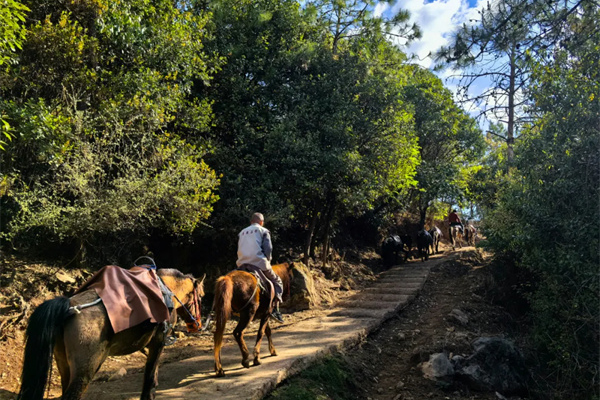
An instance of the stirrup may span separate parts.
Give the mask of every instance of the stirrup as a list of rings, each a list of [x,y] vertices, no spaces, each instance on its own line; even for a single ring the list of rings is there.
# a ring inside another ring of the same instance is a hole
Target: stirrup
[[[280,323],[284,323],[283,317],[282,316],[280,312],[276,310],[277,311],[273,311],[270,315],[271,318]]]
[[[165,339],[165,346],[170,346],[174,344],[177,340],[178,339],[174,336],[167,336]]]

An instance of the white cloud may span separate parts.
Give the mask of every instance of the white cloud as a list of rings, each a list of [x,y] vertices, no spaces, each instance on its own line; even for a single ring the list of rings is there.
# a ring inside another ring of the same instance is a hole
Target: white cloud
[[[395,14],[401,9],[408,10],[411,16],[410,20],[417,23],[420,27],[423,34],[421,39],[415,41],[408,46],[407,50],[408,54],[415,54],[419,59],[418,63],[427,68],[432,66],[433,60],[427,56],[435,52],[442,46],[447,45],[452,34],[461,25],[477,18],[477,10],[486,4],[486,0],[477,0],[477,5],[472,8],[467,0],[436,0],[429,2],[422,0],[399,0],[390,11],[382,2],[376,6],[375,12],[381,13],[388,12]],[[400,40],[398,44],[402,45],[405,43]]]

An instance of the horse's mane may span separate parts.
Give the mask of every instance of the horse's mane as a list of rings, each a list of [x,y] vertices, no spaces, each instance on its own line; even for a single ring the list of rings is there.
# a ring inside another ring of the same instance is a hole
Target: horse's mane
[[[195,280],[194,276],[191,274],[184,274],[180,271],[176,269],[172,268],[162,268],[157,270],[157,274],[160,276],[168,276],[181,279],[189,278],[190,279]]]

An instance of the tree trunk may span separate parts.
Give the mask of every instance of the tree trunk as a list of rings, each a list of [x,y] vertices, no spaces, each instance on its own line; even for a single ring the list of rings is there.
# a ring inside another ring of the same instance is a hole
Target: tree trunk
[[[309,260],[311,255],[311,250],[314,251],[313,240],[315,229],[319,214],[318,210],[315,208],[313,211],[313,216],[310,224],[304,251],[304,263],[308,268],[309,264]]]
[[[330,200],[330,204],[325,216],[324,221],[325,225],[325,229],[323,241],[322,266],[326,266],[329,251],[330,235],[330,230],[331,224],[335,210],[335,202],[332,200]]]
[[[507,144],[507,161],[509,166],[511,165],[514,157],[514,151],[513,147],[514,143],[514,114],[515,90],[516,68],[516,62],[515,49],[513,44],[510,56],[510,68],[508,100],[508,113],[507,136],[506,140]]]

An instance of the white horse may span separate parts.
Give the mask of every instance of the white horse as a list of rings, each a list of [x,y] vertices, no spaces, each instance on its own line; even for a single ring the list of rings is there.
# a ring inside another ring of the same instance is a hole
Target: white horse
[[[452,245],[453,250],[455,250],[455,246],[457,242],[459,246],[461,249],[462,247],[462,230],[460,225],[454,225],[450,227],[450,234]]]

